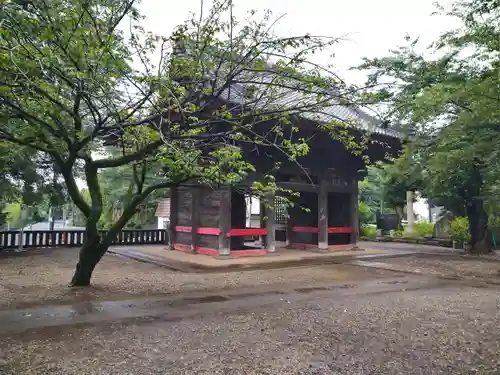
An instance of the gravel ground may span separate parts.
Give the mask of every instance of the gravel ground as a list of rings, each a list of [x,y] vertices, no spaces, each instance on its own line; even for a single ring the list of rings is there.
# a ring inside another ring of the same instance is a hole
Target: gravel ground
[[[76,301],[125,299],[139,296],[143,297],[192,291],[205,291],[260,286],[277,286],[289,284],[306,284],[335,281],[346,281],[380,277],[392,273],[344,265],[305,267],[283,269],[204,274],[174,272],[155,265],[129,260],[112,255],[106,255],[96,268],[93,280],[93,288],[68,288],[67,286],[72,276],[78,255],[78,249],[45,249],[43,250],[33,250],[25,253],[0,256],[0,309],[28,307],[39,305],[67,303]]]
[[[357,295],[333,298],[311,294],[311,298],[291,302],[277,296],[274,306],[258,306],[243,311],[235,306],[233,311],[219,312],[213,307],[200,317],[173,322],[158,320],[108,324],[80,328],[50,329],[26,333],[22,336],[2,337],[0,347],[0,373],[9,375],[26,374],[102,375],[197,374],[330,374],[498,374],[500,369],[500,330],[500,296],[498,289],[443,286],[437,289],[403,290],[387,293],[370,293],[369,288]]]
[[[453,255],[438,255],[418,254],[420,255],[395,258],[388,258],[381,261],[384,263],[401,266],[405,268],[409,271],[418,271],[423,273],[432,275],[473,279],[485,279],[493,283],[497,282],[500,283],[500,257],[495,258],[492,256],[484,260],[480,257],[465,255],[461,256]]]

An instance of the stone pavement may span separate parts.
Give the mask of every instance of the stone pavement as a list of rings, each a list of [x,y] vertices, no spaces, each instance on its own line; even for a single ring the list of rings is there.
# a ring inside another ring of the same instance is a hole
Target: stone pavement
[[[280,300],[296,301],[325,296],[337,297],[354,296],[368,289],[372,292],[385,293],[400,289],[413,290],[438,287],[444,284],[439,280],[400,275],[393,273],[383,278],[350,282],[321,283],[308,286],[291,284],[283,288],[257,287],[215,292],[202,292],[186,293],[175,296],[142,298],[114,301],[81,301],[65,305],[53,305],[11,310],[0,310],[0,335],[8,333],[20,332],[47,327],[67,326],[71,325],[125,320],[136,318],[152,318],[160,315],[164,321],[174,321],[194,316],[216,310],[220,313],[225,310],[243,309],[247,306],[262,306],[275,303]]]
[[[374,248],[356,250],[323,252],[303,250],[296,250],[279,248],[274,252],[263,256],[247,257],[214,257],[167,250],[165,246],[140,246],[113,247],[109,251],[110,253],[139,261],[151,263],[173,270],[184,272],[212,272],[234,270],[267,269],[319,264],[340,263],[356,259],[370,259],[374,257],[401,256],[410,254],[413,252],[396,250],[382,250]]]
[[[431,245],[406,243],[388,242],[362,241],[359,243],[359,247],[367,250],[371,250],[375,249],[389,251],[413,252],[418,253],[430,253],[449,254],[453,254],[462,253],[465,251],[444,247]]]
[[[109,251],[110,253],[139,261],[155,264],[172,270],[184,272],[211,272],[235,270],[268,269],[319,264],[342,263],[358,260],[367,260],[377,258],[396,257],[421,253],[438,253],[449,254],[463,251],[441,247],[425,245],[396,243],[360,242],[358,250],[324,252],[309,250],[297,250],[281,248],[277,248],[275,252],[263,256],[245,257],[215,257],[168,250],[165,245],[149,246],[145,245],[112,247]]]
[[[180,300],[162,299],[147,301],[130,301],[128,305],[115,306],[94,304],[95,312],[81,313],[77,317],[83,324],[62,324],[62,317],[56,324],[48,316],[45,328],[29,328],[31,323],[40,325],[41,315],[54,313],[49,310],[25,310],[32,317],[25,317],[25,330],[16,332],[13,328],[15,318],[18,322],[23,317],[2,315],[0,319],[12,331],[0,335],[0,374],[17,375],[195,375],[238,374],[299,375],[390,375],[413,374],[440,375],[498,374],[500,366],[500,321],[498,288],[474,288],[460,282],[406,274],[402,276],[321,287],[305,283],[293,291],[280,288],[276,294],[220,294],[195,297],[184,295]],[[121,312],[132,315],[142,310],[144,317],[113,320]],[[88,322],[83,319],[94,319],[100,315],[112,320]],[[156,312],[160,315],[145,316]]]

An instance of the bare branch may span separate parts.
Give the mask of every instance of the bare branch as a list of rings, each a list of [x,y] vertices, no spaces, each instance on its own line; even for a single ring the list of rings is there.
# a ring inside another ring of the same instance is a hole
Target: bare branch
[[[136,161],[140,160],[145,157],[152,152],[159,148],[163,143],[161,139],[151,143],[139,150],[133,153],[129,154],[116,158],[108,158],[96,160],[93,163],[94,166],[98,168],[111,168],[129,164]]]

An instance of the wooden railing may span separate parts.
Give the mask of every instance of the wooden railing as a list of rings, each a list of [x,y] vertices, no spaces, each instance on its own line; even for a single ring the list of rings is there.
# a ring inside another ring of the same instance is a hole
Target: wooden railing
[[[54,231],[22,231],[22,235],[20,231],[0,231],[0,250],[18,248],[22,239],[22,248],[44,247],[68,247],[81,246],[85,238],[85,231],[77,230],[73,231],[54,230]],[[166,243],[166,231],[162,229],[154,229],[150,230],[123,230],[118,233],[112,245],[128,245],[132,244],[136,245],[145,244],[162,244]],[[101,236],[105,235],[107,231],[100,231]]]

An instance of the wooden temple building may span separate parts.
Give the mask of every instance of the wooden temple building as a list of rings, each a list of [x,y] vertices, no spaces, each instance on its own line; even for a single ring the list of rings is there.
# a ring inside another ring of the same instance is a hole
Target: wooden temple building
[[[320,116],[295,116],[294,123],[295,131],[289,126],[283,125],[282,138],[293,140],[308,139],[309,151],[307,155],[293,162],[277,148],[254,144],[241,146],[246,160],[250,161],[257,170],[236,186],[224,186],[216,188],[189,184],[177,186],[171,189],[169,224],[169,249],[215,256],[262,255],[281,249],[295,248],[300,249],[342,250],[355,248],[359,238],[358,203],[358,183],[366,174],[366,166],[363,158],[354,154],[341,142],[332,138],[328,133],[319,129],[319,123],[328,123],[335,119],[350,125],[348,134],[360,140],[362,136],[368,137],[369,141],[364,152],[372,161],[384,160],[388,154],[395,155],[401,148],[400,134],[353,105],[343,105],[337,100],[335,104],[323,109]],[[247,212],[251,185],[273,170],[276,183],[280,187],[300,193],[292,208],[284,209],[280,205],[279,197],[267,196],[268,205],[261,204],[260,225],[248,227]],[[218,105],[235,104],[234,108],[244,108],[248,93],[245,86],[239,83],[230,86],[217,100],[224,98]],[[279,107],[293,100],[302,102],[316,98],[298,97],[297,91],[291,90],[280,97]],[[265,136],[273,125],[261,120],[251,131]],[[264,84],[272,79],[260,76],[252,81],[260,80]],[[219,127],[213,132],[221,132]],[[183,49],[178,55],[185,54]],[[276,170],[277,162],[281,167]]]
[[[366,166],[362,157],[354,155],[341,143],[318,129],[317,124],[305,121],[300,124],[298,133],[284,135],[309,139],[310,152],[296,163],[290,161],[276,149],[254,148],[245,151],[245,158],[253,163],[258,171],[237,185],[216,188],[193,185],[182,185],[172,188],[170,203],[169,245],[172,250],[215,256],[241,256],[264,255],[277,249],[300,249],[345,250],[356,248],[359,237],[358,202],[358,183],[366,174]],[[250,187],[254,181],[262,178],[264,174],[273,169],[277,161],[282,165],[274,175],[278,187],[301,193],[295,199],[293,207],[280,207],[279,197],[269,196],[266,206],[261,202],[260,225],[248,227],[248,197],[251,192]],[[357,109],[351,108],[339,108],[351,120],[355,115],[359,125],[370,129],[369,141],[365,153],[372,161],[383,160],[388,154],[400,150],[400,139],[397,133],[379,126],[380,122]],[[363,133],[364,129],[354,128],[349,131],[354,135]]]

